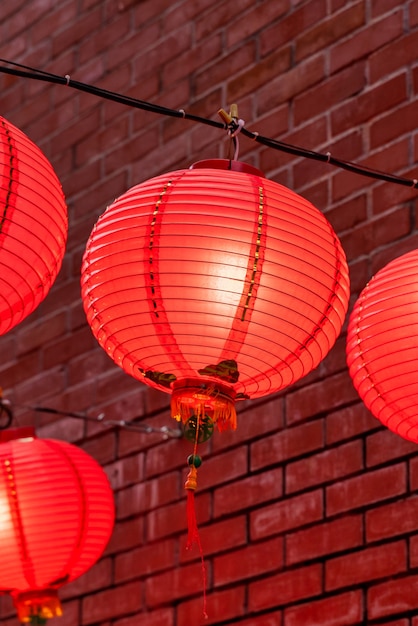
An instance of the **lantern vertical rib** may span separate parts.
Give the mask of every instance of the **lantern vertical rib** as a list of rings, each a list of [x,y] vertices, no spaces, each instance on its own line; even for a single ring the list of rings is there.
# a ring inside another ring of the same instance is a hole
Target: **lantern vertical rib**
[[[258,223],[257,234],[256,249],[254,255],[253,269],[249,288],[243,312],[241,317],[241,321],[244,322],[245,318],[253,293],[255,282],[258,264],[259,264],[261,243],[263,228],[264,200],[263,189],[260,185],[259,190],[259,210]]]

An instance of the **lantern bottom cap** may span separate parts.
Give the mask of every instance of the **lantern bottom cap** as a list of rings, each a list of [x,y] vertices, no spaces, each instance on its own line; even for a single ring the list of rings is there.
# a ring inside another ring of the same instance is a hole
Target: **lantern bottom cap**
[[[235,430],[237,425],[235,405],[236,394],[233,387],[207,379],[188,378],[177,380],[172,386],[171,409],[171,415],[178,421],[185,423],[194,416],[201,417],[208,417],[212,422],[216,424],[219,431],[223,431],[229,429]]]
[[[40,623],[36,620],[45,620],[62,616],[62,609],[57,590],[51,589],[45,589],[41,590],[34,590],[12,594],[14,603],[17,611],[19,621],[22,623]]]

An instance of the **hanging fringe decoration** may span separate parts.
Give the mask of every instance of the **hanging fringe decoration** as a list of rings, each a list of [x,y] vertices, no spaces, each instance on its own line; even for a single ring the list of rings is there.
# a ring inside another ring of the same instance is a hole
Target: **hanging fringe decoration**
[[[189,550],[196,544],[199,550],[201,563],[203,586],[203,614],[206,620],[208,617],[206,607],[206,595],[207,579],[203,551],[198,528],[196,515],[195,502],[195,492],[197,488],[197,469],[202,465],[202,459],[197,453],[197,448],[201,431],[202,422],[206,417],[204,413],[198,409],[194,418],[194,447],[193,454],[189,455],[187,461],[189,468],[189,472],[185,484],[185,488],[187,491],[187,512],[188,534],[186,549]]]

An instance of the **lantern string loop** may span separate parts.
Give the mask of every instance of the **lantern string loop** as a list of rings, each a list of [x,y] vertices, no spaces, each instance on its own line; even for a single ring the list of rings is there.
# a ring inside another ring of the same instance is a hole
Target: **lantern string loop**
[[[210,119],[187,113],[182,110],[176,110],[137,99],[67,78],[70,75],[61,76],[37,69],[8,60],[0,58],[0,62],[15,66],[11,67],[0,66],[0,73],[57,84],[69,86],[77,90],[92,94],[98,97],[143,110],[172,117],[181,118],[221,129],[229,129],[227,124]],[[240,132],[247,137],[267,147],[297,156],[328,163],[339,168],[374,179],[418,189],[418,179],[413,180],[384,172],[375,170],[333,157],[328,153],[324,154],[266,137],[241,127]]]

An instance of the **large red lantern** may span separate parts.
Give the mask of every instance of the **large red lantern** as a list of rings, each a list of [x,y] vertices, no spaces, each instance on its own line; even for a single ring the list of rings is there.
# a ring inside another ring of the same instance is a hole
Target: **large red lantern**
[[[98,341],[111,358],[129,374],[153,387],[172,393],[172,415],[185,423],[200,415],[209,429],[214,421],[220,429],[235,427],[235,400],[260,397],[280,390],[292,384],[315,368],[330,350],[339,334],[347,309],[349,294],[348,268],[340,242],[328,221],[312,204],[288,189],[265,178],[259,170],[235,161],[214,160],[201,162],[188,169],[162,175],[135,186],[115,201],[99,219],[87,243],[82,270],[82,296],[88,321]]]
[[[418,258],[418,250],[414,250],[392,261],[375,275],[361,293],[355,305],[349,320],[347,340],[347,362],[354,385],[365,404],[375,417],[391,430],[404,438],[418,443],[418,284],[417,280]]]
[[[78,577],[90,568],[100,556],[108,541],[113,528],[114,516],[113,494],[105,474],[97,462],[82,450],[66,442],[55,440],[37,439],[31,428],[0,432],[0,593],[8,593],[12,595],[21,622],[43,623],[44,619],[60,615],[61,611],[57,593],[58,588]]]
[[[65,202],[61,187],[51,165],[37,146],[16,127],[0,116],[0,335],[4,334],[28,316],[46,296],[60,269],[65,248],[67,232],[67,215]]]

